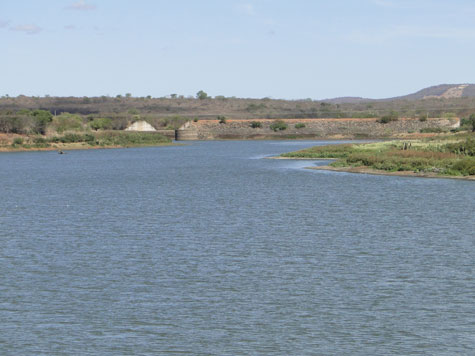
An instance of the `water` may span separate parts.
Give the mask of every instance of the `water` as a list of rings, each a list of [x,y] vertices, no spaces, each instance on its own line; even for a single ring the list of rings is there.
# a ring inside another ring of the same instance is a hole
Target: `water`
[[[198,355],[473,355],[475,351],[475,221],[474,217],[475,183],[466,181],[377,176],[306,170],[302,167],[325,162],[269,160],[260,158],[309,146],[315,142],[197,142],[186,146],[108,150],[74,151],[62,156],[54,152],[0,154],[0,355],[173,355],[177,354]]]

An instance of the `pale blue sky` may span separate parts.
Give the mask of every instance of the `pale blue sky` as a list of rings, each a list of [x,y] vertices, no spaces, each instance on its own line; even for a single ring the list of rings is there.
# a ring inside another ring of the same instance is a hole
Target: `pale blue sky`
[[[193,96],[200,88],[213,96],[218,95],[261,98],[266,97],[295,99],[304,98],[322,99],[339,96],[358,96],[380,98],[407,94],[427,86],[444,83],[475,83],[475,0],[338,0],[328,1],[292,0],[178,0],[174,1],[150,0],[1,0],[0,5],[0,41],[2,45],[0,95],[113,96],[129,92],[136,96],[163,96],[173,93]]]

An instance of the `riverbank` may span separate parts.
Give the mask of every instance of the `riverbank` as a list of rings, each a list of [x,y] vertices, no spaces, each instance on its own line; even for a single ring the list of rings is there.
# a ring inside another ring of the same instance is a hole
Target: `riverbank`
[[[0,134],[0,152],[44,151],[51,151],[56,150],[60,151],[71,150],[96,149],[124,148],[154,146],[164,146],[173,145],[172,140],[158,133],[150,132],[130,132],[102,131],[104,132],[85,133],[87,134],[68,133],[61,136],[24,135],[10,134]]]
[[[309,140],[378,139],[390,139],[442,132],[446,132],[457,129],[460,125],[460,118],[429,118],[422,120],[415,118],[400,118],[386,123],[377,118],[329,118],[285,119],[265,119],[247,120],[227,119],[223,117],[219,120],[204,120],[190,121],[186,123],[176,131],[176,140],[244,140],[293,139]]]
[[[462,134],[443,135],[427,139],[417,140],[397,140],[373,143],[359,144],[347,144],[323,146],[317,146],[307,149],[283,154],[279,157],[286,159],[334,159],[335,161],[327,166],[309,167],[313,169],[322,170],[341,171],[355,173],[422,177],[431,178],[453,178],[475,180],[475,133],[464,133]]]
[[[328,166],[324,166],[306,167],[307,169],[318,170],[341,172],[354,173],[375,175],[396,176],[414,177],[427,178],[437,178],[454,179],[471,180],[475,180],[475,175],[468,176],[464,176],[444,175],[434,173],[426,172],[402,171],[397,171],[393,172],[374,169],[362,166],[363,167],[335,167],[327,165]]]

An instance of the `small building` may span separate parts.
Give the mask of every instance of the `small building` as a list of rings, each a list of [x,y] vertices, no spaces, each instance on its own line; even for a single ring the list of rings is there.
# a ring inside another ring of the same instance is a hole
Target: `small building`
[[[143,120],[139,120],[141,121],[136,121],[130,125],[124,130],[127,131],[136,131],[145,132],[156,131],[156,129],[151,125],[147,122]]]

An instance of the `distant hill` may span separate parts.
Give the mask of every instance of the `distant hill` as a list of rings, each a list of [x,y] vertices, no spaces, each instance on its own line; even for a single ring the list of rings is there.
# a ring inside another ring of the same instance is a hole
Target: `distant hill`
[[[218,118],[255,120],[260,119],[313,118],[370,118],[381,117],[395,111],[402,117],[418,118],[424,116],[435,118],[449,116],[468,117],[475,113],[475,84],[443,84],[423,89],[410,95],[384,99],[371,99],[355,97],[346,97],[324,100],[288,100],[264,98],[260,99],[226,97],[222,96],[201,98],[175,96],[156,98],[150,96],[142,97],[127,96],[73,97],[28,96],[20,95],[16,97],[0,96],[0,132],[14,132],[14,126],[24,126],[31,123],[36,110],[45,110],[58,117],[64,113],[58,120],[68,118],[70,114],[76,115],[76,121],[89,121],[109,119],[113,129],[124,129],[135,121],[144,120],[158,129],[177,128],[187,121],[214,119]]]
[[[381,101],[385,101],[406,100],[411,101],[435,98],[450,98],[471,97],[475,97],[475,84],[440,84],[442,85],[433,86],[420,90],[414,93],[402,96],[382,99],[375,99],[356,97],[342,97],[324,100],[327,102],[337,104],[348,103],[352,103]]]

